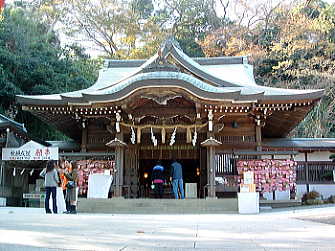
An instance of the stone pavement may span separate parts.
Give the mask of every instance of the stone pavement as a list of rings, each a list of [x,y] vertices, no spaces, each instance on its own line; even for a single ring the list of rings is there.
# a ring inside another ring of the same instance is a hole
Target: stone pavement
[[[335,217],[335,207],[314,208],[293,210],[276,210],[256,215],[223,214],[207,215],[148,215],[104,214],[48,215],[44,214],[42,209],[0,207],[0,251],[15,250],[46,250],[50,251],[61,250],[197,250],[230,250],[235,251],[244,250],[253,251],[260,250],[264,251],[271,250],[335,250],[335,225],[322,223],[309,220],[310,218],[327,217]]]

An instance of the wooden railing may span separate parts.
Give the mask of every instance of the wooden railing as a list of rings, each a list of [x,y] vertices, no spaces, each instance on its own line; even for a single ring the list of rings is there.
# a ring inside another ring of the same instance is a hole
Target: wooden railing
[[[334,183],[333,178],[333,170],[335,170],[335,162],[325,161],[307,161],[309,162],[298,161],[297,170],[296,169],[297,177],[297,183],[304,184],[311,184],[315,183],[328,184]]]
[[[297,161],[297,167],[296,171],[297,177],[296,179],[298,184],[317,184],[315,183],[322,184],[334,184],[333,174],[333,170],[335,170],[335,162],[327,161],[310,161],[306,162],[302,161]],[[225,154],[216,154],[216,177],[228,177],[232,176],[237,175],[236,160],[233,155]]]

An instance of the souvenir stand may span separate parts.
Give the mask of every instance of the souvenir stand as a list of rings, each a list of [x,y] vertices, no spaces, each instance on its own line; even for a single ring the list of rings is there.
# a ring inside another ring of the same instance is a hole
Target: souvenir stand
[[[59,156],[58,155],[58,147],[47,147],[43,145],[31,140],[25,144],[20,147],[15,148],[11,147],[2,148],[2,161],[41,161],[54,160],[58,160]],[[46,194],[38,192],[40,193],[23,193],[23,198],[26,206],[29,201],[33,200],[44,201],[45,195]],[[57,206],[59,212],[65,211],[65,202],[61,188],[57,188]],[[26,169],[24,167],[18,172],[22,175]],[[16,168],[13,169],[13,176],[17,175],[16,174]],[[34,168],[28,172],[31,174],[34,172]],[[52,200],[50,197],[50,204],[52,207]]]

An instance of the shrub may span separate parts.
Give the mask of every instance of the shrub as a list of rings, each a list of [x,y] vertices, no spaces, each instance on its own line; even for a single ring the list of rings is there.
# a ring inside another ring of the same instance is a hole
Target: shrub
[[[302,198],[302,203],[306,205],[316,205],[323,204],[323,200],[322,202],[321,197],[319,193],[315,191],[310,191],[312,192],[305,193]]]
[[[324,204],[324,201],[320,199],[311,199],[307,200],[302,204],[307,205],[319,205]]]
[[[327,200],[328,203],[335,203],[335,195],[331,195]]]
[[[302,198],[302,200],[303,202],[307,200],[320,199],[321,197],[319,193],[315,191],[311,191],[309,192],[304,194]]]

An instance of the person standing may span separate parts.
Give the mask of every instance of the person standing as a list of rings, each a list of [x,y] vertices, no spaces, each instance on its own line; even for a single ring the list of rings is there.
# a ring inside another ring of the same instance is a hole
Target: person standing
[[[171,176],[173,191],[176,200],[177,199],[184,199],[184,191],[183,182],[182,165],[179,163],[175,159],[171,165]],[[179,189],[179,193],[178,192]],[[178,194],[180,193],[180,195]]]
[[[77,213],[76,209],[77,201],[77,194],[78,174],[77,165],[75,162],[71,162],[70,165],[71,166],[70,171],[65,171],[64,174],[65,176],[68,180],[66,192],[66,200],[69,204],[69,208],[70,210],[66,213],[75,214]]]
[[[164,168],[161,163],[161,161],[157,161],[156,165],[153,167],[152,176],[152,183],[155,187],[154,188],[155,194],[155,198],[163,198],[163,185],[165,180],[164,175]]]
[[[47,164],[46,168],[45,168],[41,171],[40,176],[44,178],[45,182],[46,197],[45,198],[45,209],[47,214],[50,214],[51,212],[49,205],[50,195],[52,195],[53,211],[53,213],[57,214],[57,208],[56,193],[56,189],[60,182],[60,181],[57,170],[56,169],[56,161],[48,161]]]

